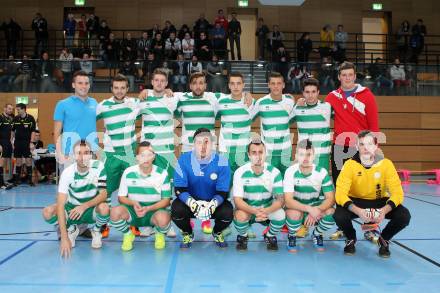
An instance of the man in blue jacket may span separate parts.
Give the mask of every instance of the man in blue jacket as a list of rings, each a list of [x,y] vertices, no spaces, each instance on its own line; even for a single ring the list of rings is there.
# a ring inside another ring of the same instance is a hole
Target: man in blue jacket
[[[194,236],[190,221],[191,218],[196,218],[202,220],[215,219],[215,224],[213,231],[213,235],[215,242],[221,248],[228,247],[221,232],[228,227],[232,221],[233,217],[233,209],[232,205],[228,199],[230,184],[230,168],[227,159],[217,154],[212,152],[212,148],[213,138],[209,130],[205,128],[199,128],[194,135],[194,150],[180,155],[174,176],[174,183],[177,199],[173,201],[171,208],[172,219],[177,226],[181,229],[183,238],[180,248],[189,248],[194,240]]]

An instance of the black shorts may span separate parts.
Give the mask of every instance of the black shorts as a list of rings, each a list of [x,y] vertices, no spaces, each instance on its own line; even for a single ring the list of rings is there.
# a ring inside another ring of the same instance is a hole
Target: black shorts
[[[8,140],[0,140],[0,144],[2,148],[2,151],[0,157],[5,158],[11,158],[12,154],[12,145],[10,141]]]
[[[15,141],[14,144],[14,157],[17,158],[31,158],[32,156],[30,149],[30,142],[28,141]]]

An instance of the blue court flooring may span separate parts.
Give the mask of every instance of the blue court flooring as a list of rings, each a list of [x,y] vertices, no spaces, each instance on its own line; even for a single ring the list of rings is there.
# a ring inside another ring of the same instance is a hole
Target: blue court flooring
[[[263,226],[253,225],[258,237],[250,241],[247,253],[235,251],[235,231],[228,237],[229,245],[227,249],[217,248],[208,234],[204,236],[196,222],[196,241],[190,250],[179,250],[179,237],[167,240],[167,248],[162,251],[155,251],[152,237],[136,239],[134,250],[123,253],[120,248],[123,235],[112,229],[109,238],[103,240],[103,249],[95,250],[90,247],[90,240],[79,237],[70,259],[61,259],[59,255],[59,245],[54,227],[44,222],[41,215],[42,207],[55,201],[55,185],[40,185],[36,187],[21,186],[8,191],[0,191],[0,292],[7,292],[108,292],[406,292],[440,292],[440,230],[437,225],[440,221],[440,185],[413,184],[405,187],[405,203],[412,215],[410,226],[396,236],[391,246],[392,257],[384,260],[377,255],[378,247],[372,243],[362,240],[358,241],[356,256],[344,256],[342,250],[345,242],[327,240],[325,252],[316,252],[309,237],[299,241],[300,249],[295,255],[286,251],[286,234],[279,235],[279,252],[268,252],[261,236]],[[358,229],[358,238],[363,239],[358,225],[354,224]]]

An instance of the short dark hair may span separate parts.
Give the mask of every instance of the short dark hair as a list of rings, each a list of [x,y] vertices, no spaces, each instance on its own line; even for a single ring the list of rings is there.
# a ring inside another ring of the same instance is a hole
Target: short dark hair
[[[200,128],[196,130],[193,136],[193,140],[195,140],[195,139],[199,134],[208,133],[211,137],[211,131],[209,129],[205,128]]]
[[[38,133],[40,134],[40,131],[37,129],[33,132]]]
[[[76,150],[74,149],[78,146],[88,147],[91,152],[92,150],[90,143],[84,139],[80,139],[82,140],[77,141],[73,146],[72,150]]]
[[[345,61],[339,66],[338,71],[339,76],[343,70],[352,69],[353,69],[355,73],[356,71],[356,66],[351,62]]]
[[[378,142],[377,137],[369,130],[363,130],[359,132],[357,136],[359,140],[368,136],[372,137],[374,141],[375,144],[379,143]]]
[[[271,72],[269,76],[269,83],[272,77],[273,78],[281,78],[283,81],[284,83],[284,78],[282,74],[278,72]]]
[[[317,79],[313,78],[307,78],[303,81],[302,86],[303,92],[306,86],[315,86],[319,92],[319,81]]]
[[[80,70],[78,71],[76,71],[73,75],[72,82],[75,82],[76,77],[80,76],[84,76],[88,77],[89,76],[88,73],[84,72],[86,71]]]
[[[253,145],[263,145],[264,148],[265,146],[265,145],[263,141],[258,137],[254,137],[256,138],[253,138],[247,146],[247,153],[251,152],[250,151],[250,147]]]
[[[304,139],[300,141],[299,141],[297,145],[297,149],[314,150],[314,148],[312,142],[308,139]]]
[[[141,148],[144,147],[152,147],[151,143],[148,141],[143,141],[139,143],[136,149],[136,154],[139,154]]]
[[[189,79],[190,85],[195,79],[203,77],[205,80],[206,83],[206,76],[204,72],[195,72],[191,74],[190,77],[190,81]]]
[[[16,108],[22,109],[25,110],[27,109],[26,105],[22,103],[18,103],[17,105],[16,103]]]
[[[113,87],[113,83],[116,82],[126,82],[128,88],[129,83],[128,79],[125,75],[119,74],[115,75],[112,79],[111,84]]]
[[[244,77],[242,73],[234,71],[235,72],[231,72],[228,77],[228,82],[229,82],[231,77],[240,77],[244,83]]]

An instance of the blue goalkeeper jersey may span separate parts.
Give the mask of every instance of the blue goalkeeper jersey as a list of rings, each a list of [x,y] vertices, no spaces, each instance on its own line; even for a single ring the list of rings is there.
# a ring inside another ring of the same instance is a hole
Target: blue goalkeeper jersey
[[[179,199],[185,203],[189,196],[191,196],[195,199],[209,201],[215,198],[219,204],[223,203],[224,197],[220,196],[218,192],[229,193],[230,183],[230,169],[228,161],[226,158],[216,153],[212,153],[210,160],[198,160],[194,151],[183,153],[178,160],[174,175],[174,184],[175,188],[187,188],[187,192],[178,195]]]

